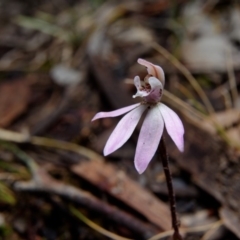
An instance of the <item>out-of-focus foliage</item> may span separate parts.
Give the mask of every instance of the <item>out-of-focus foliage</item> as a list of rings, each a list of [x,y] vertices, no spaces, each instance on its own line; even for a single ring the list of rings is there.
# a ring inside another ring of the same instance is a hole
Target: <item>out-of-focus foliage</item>
[[[9,188],[9,187],[4,184],[5,183],[0,182],[0,202],[5,203],[12,205],[13,205],[17,202],[16,201],[14,194]]]

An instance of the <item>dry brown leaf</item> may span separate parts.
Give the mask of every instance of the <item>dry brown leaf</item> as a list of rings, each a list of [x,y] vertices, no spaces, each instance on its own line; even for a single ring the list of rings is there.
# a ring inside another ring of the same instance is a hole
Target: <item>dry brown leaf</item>
[[[30,92],[29,85],[23,80],[14,80],[16,81],[5,82],[7,83],[2,83],[0,86],[0,127],[6,127],[10,125],[13,120],[14,120],[21,114],[26,110],[29,100]]]
[[[72,170],[74,173],[87,180],[96,186],[107,192],[131,207],[146,217],[150,221],[156,225],[163,230],[167,230],[171,229],[171,219],[170,212],[167,205],[159,200],[152,194],[138,184],[132,180],[122,171],[116,169],[113,165],[106,163],[102,161],[89,161],[73,166]]]

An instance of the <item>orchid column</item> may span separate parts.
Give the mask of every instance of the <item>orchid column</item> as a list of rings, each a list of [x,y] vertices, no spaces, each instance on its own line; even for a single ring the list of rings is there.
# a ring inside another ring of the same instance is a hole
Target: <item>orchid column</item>
[[[167,131],[170,136],[180,151],[184,151],[184,139],[183,141],[184,130],[182,122],[176,113],[164,104],[160,102],[163,92],[165,81],[165,77],[162,68],[147,61],[142,59],[138,59],[138,63],[146,67],[148,73],[142,81],[137,75],[134,79],[134,83],[137,89],[137,93],[132,97],[140,97],[143,99],[140,103],[128,106],[114,111],[97,113],[92,120],[93,121],[100,118],[121,116],[120,115],[127,113],[120,121],[109,138],[104,149],[104,156],[106,156],[118,149],[130,138],[140,119],[144,112],[147,112],[141,128],[138,140],[134,161],[136,170],[141,174],[145,171],[149,163],[153,157],[159,146],[163,131],[165,125]],[[172,217],[176,216],[176,212],[173,214],[175,210],[175,198],[172,186],[171,176],[168,168],[169,175],[166,171],[168,167],[168,161],[165,144],[162,140],[160,147],[161,149],[160,153],[162,156],[162,161],[164,165],[164,169],[167,180],[169,191]],[[178,227],[177,220],[173,218],[174,239],[182,239],[178,232]]]

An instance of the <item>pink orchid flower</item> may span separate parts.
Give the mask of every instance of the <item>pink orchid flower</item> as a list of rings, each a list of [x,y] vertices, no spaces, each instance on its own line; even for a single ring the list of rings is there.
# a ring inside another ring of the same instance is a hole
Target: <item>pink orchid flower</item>
[[[144,100],[140,103],[132,105],[110,112],[100,112],[96,114],[92,120],[93,121],[100,118],[113,117],[119,116],[127,113],[120,121],[112,133],[107,142],[104,149],[104,156],[106,156],[118,149],[129,139],[143,114],[146,110],[146,115],[141,128],[137,145],[134,162],[136,170],[141,174],[145,171],[149,163],[153,157],[158,147],[163,133],[164,124],[168,133],[180,151],[184,151],[184,139],[183,141],[184,130],[182,122],[176,113],[164,104],[160,102],[164,88],[165,78],[162,68],[147,61],[142,59],[138,59],[138,63],[146,67],[149,74],[141,81],[138,75],[134,79],[134,83],[137,89],[137,93],[132,98],[140,97]]]

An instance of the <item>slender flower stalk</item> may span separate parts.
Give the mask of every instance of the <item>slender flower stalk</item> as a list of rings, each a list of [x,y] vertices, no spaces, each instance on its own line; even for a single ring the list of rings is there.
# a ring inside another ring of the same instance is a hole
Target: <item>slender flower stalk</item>
[[[173,239],[174,240],[182,240],[182,237],[179,232],[179,227],[180,223],[177,218],[176,208],[176,204],[175,193],[173,188],[171,172],[170,173],[169,165],[168,156],[164,139],[162,136],[158,150],[161,157],[163,167],[166,179],[168,189],[170,206],[172,221],[172,226],[174,230]]]
[[[142,59],[138,59],[138,63],[146,67],[148,73],[142,81],[137,75],[134,79],[134,83],[137,89],[137,93],[132,97],[142,97],[142,102],[109,112],[100,112],[96,114],[92,120],[93,121],[100,118],[121,116],[120,115],[127,113],[120,121],[112,133],[107,142],[104,149],[104,156],[107,156],[118,149],[129,139],[143,114],[146,112],[145,118],[142,125],[139,136],[134,161],[135,167],[139,174],[143,173],[146,169],[149,163],[153,157],[157,149],[161,139],[164,127],[164,124],[168,133],[180,151],[184,151],[184,139],[183,141],[184,130],[182,122],[176,113],[164,104],[160,102],[163,92],[165,81],[165,76],[161,67]]]

